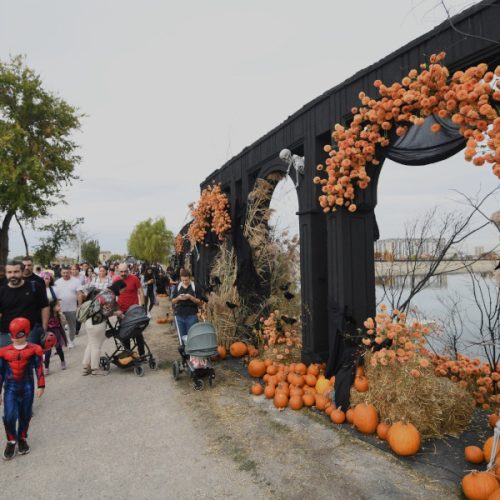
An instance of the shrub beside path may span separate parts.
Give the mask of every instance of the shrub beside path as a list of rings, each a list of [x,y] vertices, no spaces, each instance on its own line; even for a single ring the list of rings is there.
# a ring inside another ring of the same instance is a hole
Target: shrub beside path
[[[68,352],[68,371],[59,371],[59,359],[54,355],[45,395],[35,404],[29,439],[31,453],[0,464],[0,494],[2,498],[85,499],[132,498],[141,499],[228,498],[247,499],[444,498],[458,497],[458,487],[437,482],[416,472],[390,455],[356,439],[311,412],[277,411],[268,400],[248,394],[250,381],[222,363],[216,365],[217,384],[197,393],[185,374],[175,383],[170,372],[171,362],[176,358],[177,340],[169,325],[159,325],[153,320],[146,333],[146,338],[159,362],[160,370],[152,371],[147,367],[143,378],[112,366],[110,376],[81,376],[80,363],[87,338],[78,338],[78,346]],[[161,299],[161,305],[153,311],[165,313],[166,299]],[[113,342],[107,341],[105,345],[109,352]]]

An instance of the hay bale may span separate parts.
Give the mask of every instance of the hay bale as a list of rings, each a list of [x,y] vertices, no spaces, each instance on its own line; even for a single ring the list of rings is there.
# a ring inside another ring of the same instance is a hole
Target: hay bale
[[[413,368],[417,368],[417,364],[410,363],[403,365],[398,364],[385,366],[371,366],[369,362],[370,353],[368,354],[365,371],[369,381],[369,391],[361,393],[351,388],[351,404],[355,405],[361,402],[372,403],[378,410],[381,420],[392,423],[401,420],[405,420],[415,425],[424,438],[435,437],[442,437],[446,435],[458,436],[466,429],[471,420],[474,409],[474,401],[470,394],[457,384],[446,378],[434,376],[433,370],[423,371],[422,376],[416,378],[409,373]]]

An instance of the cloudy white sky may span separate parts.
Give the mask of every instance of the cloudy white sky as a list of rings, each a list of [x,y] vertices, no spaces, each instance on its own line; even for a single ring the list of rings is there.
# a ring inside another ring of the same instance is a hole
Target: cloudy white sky
[[[176,232],[186,220],[188,203],[198,198],[200,180],[313,98],[443,21],[446,15],[437,0],[400,0],[335,2],[331,0],[254,0],[250,1],[214,0],[171,1],[167,0],[0,0],[0,59],[5,60],[11,55],[26,54],[28,65],[41,75],[45,85],[86,114],[76,138],[81,147],[82,163],[76,168],[81,180],[65,192],[68,205],[53,209],[56,217],[85,217],[85,231],[99,240],[102,249],[125,253],[127,238],[134,224],[148,217],[165,216],[168,226]],[[495,186],[495,179],[488,170],[471,167],[459,155],[442,164],[417,167],[385,164],[381,178],[378,217],[383,237],[399,236],[404,220],[438,203],[451,206],[452,188],[470,192]],[[11,254],[24,253],[16,226],[12,229]],[[454,14],[475,2],[448,0],[447,4]],[[481,236],[486,244],[498,240],[493,230]],[[30,246],[37,244],[37,233],[29,231]]]

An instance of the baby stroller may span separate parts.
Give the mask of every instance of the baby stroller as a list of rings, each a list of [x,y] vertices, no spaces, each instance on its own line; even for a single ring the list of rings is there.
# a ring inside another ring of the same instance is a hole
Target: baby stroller
[[[136,352],[137,342],[136,337],[138,333],[142,333],[149,324],[149,319],[143,307],[138,305],[132,305],[123,316],[122,320],[113,325],[107,319],[107,324],[106,337],[114,339],[116,350],[110,355],[106,354],[100,358],[100,365],[102,369],[108,371],[111,363],[123,369],[132,368],[137,376],[144,376],[144,371],[143,364],[147,362],[152,370],[156,369],[157,365],[156,361],[151,352],[148,345],[144,340],[144,346],[147,353],[141,356]],[[122,343],[130,340],[130,349],[126,348]]]
[[[193,386],[195,390],[202,390],[204,386],[203,379],[208,377],[208,382],[211,387],[214,383],[215,379],[215,372],[210,363],[210,357],[217,355],[217,340],[214,327],[210,322],[200,322],[195,324],[190,328],[187,336],[181,339],[181,336],[176,322],[175,321],[179,342],[179,352],[182,358],[173,362],[173,374],[174,380],[178,380],[179,376],[182,371],[186,371],[193,380]]]

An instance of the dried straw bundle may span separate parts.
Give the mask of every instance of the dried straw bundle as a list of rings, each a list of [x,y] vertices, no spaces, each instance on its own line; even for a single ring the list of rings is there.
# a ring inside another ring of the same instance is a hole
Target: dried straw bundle
[[[372,354],[367,354],[367,361],[365,370],[369,381],[369,391],[361,393],[351,388],[351,404],[355,405],[361,402],[372,403],[378,410],[381,421],[387,421],[391,423],[402,420],[410,422],[416,426],[423,437],[442,437],[446,435],[458,436],[464,431],[471,421],[474,408],[474,402],[471,396],[457,384],[446,378],[435,376],[432,370],[427,371],[421,376],[416,378],[410,374],[411,370],[418,367],[418,363],[409,363],[403,366],[399,364],[384,366],[370,366],[369,359]]]

